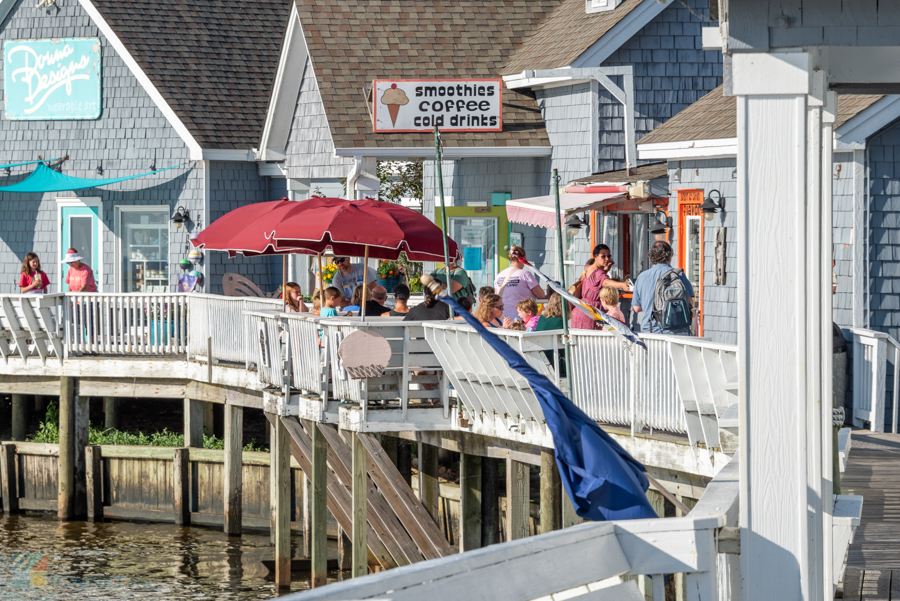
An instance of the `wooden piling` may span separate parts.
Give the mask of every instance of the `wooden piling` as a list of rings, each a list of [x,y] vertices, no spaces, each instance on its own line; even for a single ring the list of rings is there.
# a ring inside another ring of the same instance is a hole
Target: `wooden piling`
[[[113,397],[103,397],[104,415],[105,429],[120,429],[119,402],[117,398]]]
[[[311,587],[324,586],[327,582],[327,532],[326,528],[327,512],[327,499],[326,495],[327,477],[327,448],[324,436],[319,429],[319,425],[313,422],[310,424],[311,440],[311,480],[312,484],[311,513]]]
[[[59,420],[58,492],[58,520],[65,521],[73,519],[75,512],[75,403],[75,380],[71,377],[62,377],[60,383]]]
[[[439,506],[438,455],[438,448],[419,441],[418,446],[419,453],[418,460],[419,490],[420,501],[436,523],[440,524]]]
[[[529,519],[530,515],[529,506],[530,470],[527,464],[507,458],[506,483],[506,528],[507,542],[529,536]]]
[[[398,439],[397,456],[397,462],[396,464],[399,472],[409,486],[412,486],[412,455],[411,442],[403,439]]]
[[[279,418],[277,418],[271,451],[270,471],[275,475],[272,481],[275,485],[276,492],[274,496],[275,506],[275,574],[276,588],[282,590],[290,588],[291,541],[290,462],[289,434]]]
[[[386,455],[395,466],[398,464],[398,453],[399,439],[393,436],[385,435],[381,435],[380,443],[385,452]]]
[[[103,518],[102,491],[102,468],[101,447],[97,445],[92,445],[85,448],[86,479],[87,505],[87,517],[89,522],[102,522]]]
[[[303,542],[303,549],[304,557],[310,558],[312,549],[312,526],[311,522],[312,514],[311,509],[312,489],[311,480],[304,471],[300,478],[302,489],[302,505],[299,509],[298,521],[302,522]]]
[[[351,571],[353,567],[352,557],[353,549],[352,541],[350,535],[341,528],[339,526],[338,531],[338,566],[341,571]]]
[[[575,511],[574,505],[570,497],[563,491],[560,496],[561,496],[562,511],[561,514],[561,528],[567,528],[581,523],[584,521]]]
[[[224,407],[225,425],[225,431],[224,490],[224,532],[230,536],[240,536],[242,531],[242,467],[243,407],[228,404]]]
[[[368,557],[367,538],[368,534],[367,513],[367,495],[368,487],[367,464],[367,454],[364,446],[356,433],[351,433],[352,467],[352,577],[358,577],[368,574]]]
[[[541,465],[540,516],[540,533],[548,533],[561,528],[561,517],[562,506],[561,499],[561,482],[557,464],[555,460],[555,453],[553,449],[541,449]]]
[[[12,394],[12,420],[11,439],[17,441],[24,441],[27,434],[28,408],[26,403],[27,399],[26,395],[16,394]]]
[[[499,478],[499,460],[486,457],[482,457],[482,546],[487,546],[499,543],[501,539],[501,528],[499,499],[500,495]]]
[[[183,417],[184,443],[186,447],[199,448],[203,448],[204,428],[204,406],[212,404],[186,398],[184,400]]]
[[[269,488],[269,501],[270,541],[273,545],[276,544],[276,510],[278,503],[277,495],[278,491],[277,487],[278,473],[275,468],[274,462],[277,423],[280,419],[276,416],[274,421],[268,421],[266,429],[268,442],[270,451]]]
[[[207,436],[215,436],[215,419],[214,410],[215,404],[210,402],[204,402],[202,405],[203,416],[202,420],[203,426],[203,434]]]
[[[7,514],[18,512],[18,492],[16,474],[16,447],[14,443],[2,443],[0,446],[0,495],[2,495],[3,507],[3,511]]]
[[[190,474],[189,449],[186,447],[174,449],[173,468],[173,506],[176,525],[187,526],[191,524],[191,517],[190,494],[191,490],[190,483]]]
[[[482,457],[461,452],[460,459],[460,551],[466,551],[482,547],[483,538],[482,525]]]

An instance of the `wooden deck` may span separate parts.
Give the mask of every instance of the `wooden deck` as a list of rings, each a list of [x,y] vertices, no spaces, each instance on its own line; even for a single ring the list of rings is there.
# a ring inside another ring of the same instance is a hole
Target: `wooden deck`
[[[844,579],[843,598],[864,601],[900,601],[900,434],[888,434],[854,430],[852,434],[852,447],[842,481],[842,493],[860,495],[864,497],[861,521],[849,550],[847,568]]]

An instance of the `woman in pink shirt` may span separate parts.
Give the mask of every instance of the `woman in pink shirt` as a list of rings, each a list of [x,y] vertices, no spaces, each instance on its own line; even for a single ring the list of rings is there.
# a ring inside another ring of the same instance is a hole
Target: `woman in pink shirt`
[[[34,253],[29,253],[24,257],[19,283],[21,293],[40,294],[46,293],[50,284],[50,281],[46,274],[41,270],[40,258]]]
[[[69,268],[66,277],[65,282],[68,286],[68,292],[98,292],[92,269],[82,261],[83,257],[82,258],[76,249],[70,248],[67,252],[66,258],[62,262],[68,264]]]

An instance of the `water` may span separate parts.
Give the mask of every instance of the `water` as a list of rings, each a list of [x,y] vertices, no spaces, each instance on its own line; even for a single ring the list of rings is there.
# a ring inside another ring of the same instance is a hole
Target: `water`
[[[158,524],[116,522],[98,523],[78,522],[60,523],[52,516],[16,515],[0,515],[0,600],[102,599],[106,601],[155,599],[176,600],[255,600],[270,599],[276,596],[273,578],[261,561],[274,558],[268,534],[244,533],[242,537],[229,538],[215,529]],[[294,573],[291,592],[308,589],[308,574]]]

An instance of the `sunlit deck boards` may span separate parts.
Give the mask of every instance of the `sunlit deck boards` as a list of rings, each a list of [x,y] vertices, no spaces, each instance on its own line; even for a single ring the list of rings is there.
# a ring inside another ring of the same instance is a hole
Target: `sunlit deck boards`
[[[852,447],[847,466],[842,478],[842,493],[862,495],[864,499],[861,521],[849,550],[847,568],[844,580],[844,598],[865,601],[900,601],[900,434],[888,434],[854,430],[852,434]]]

